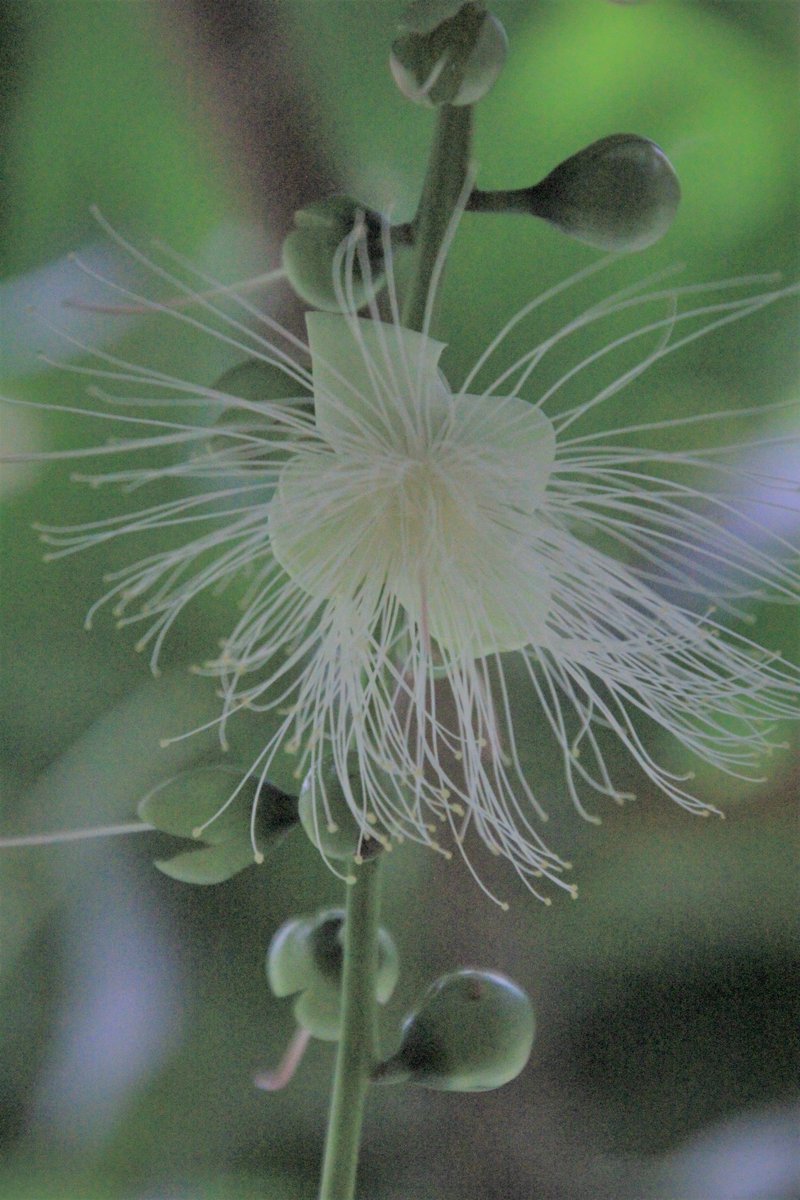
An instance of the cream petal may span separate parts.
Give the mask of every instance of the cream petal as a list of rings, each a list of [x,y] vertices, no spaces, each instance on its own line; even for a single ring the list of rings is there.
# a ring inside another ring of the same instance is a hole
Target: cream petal
[[[290,461],[281,473],[277,490],[269,509],[269,534],[273,553],[290,576],[312,595],[327,599],[352,588],[356,565],[354,557],[359,559],[364,530],[370,526],[368,499],[354,492],[351,474],[342,470],[335,455],[299,454]]]
[[[448,424],[439,437],[458,450],[462,468],[451,469],[451,493],[439,506],[444,544],[439,548],[439,564],[432,560],[426,570],[427,580],[420,573],[412,586],[407,578],[396,591],[399,600],[421,619],[422,611],[431,636],[450,653],[480,655],[520,648],[544,640],[552,590],[547,560],[541,550],[547,543],[547,532],[537,513],[556,455],[556,437],[551,423],[542,412],[520,398],[464,394],[453,397]]]
[[[493,460],[497,469],[505,475],[508,485],[516,491],[517,484],[529,499],[539,498],[546,487],[556,456],[556,435],[552,423],[541,410],[516,396],[494,396],[462,394],[454,397],[452,408],[452,438],[463,445],[472,445],[488,462]]]
[[[419,428],[420,417],[434,409],[440,410],[447,393],[437,364],[445,345],[419,333],[390,324],[331,313],[311,312],[306,318],[312,362],[313,384],[317,426],[321,435],[337,448],[359,442],[366,438],[392,443],[412,437]]]

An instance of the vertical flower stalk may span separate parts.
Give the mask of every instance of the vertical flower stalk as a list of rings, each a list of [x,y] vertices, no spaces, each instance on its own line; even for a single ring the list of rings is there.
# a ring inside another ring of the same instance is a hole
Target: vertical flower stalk
[[[436,291],[432,284],[448,229],[468,178],[473,121],[473,109],[471,105],[459,106],[444,105],[437,109],[436,129],[419,210],[415,222],[415,268],[407,293],[402,315],[405,328],[427,332],[430,328],[432,315],[430,303]]]
[[[342,1026],[337,1052],[334,1080],[319,1196],[319,1200],[351,1200],[354,1195],[359,1148],[366,1095],[376,1055],[376,982],[380,895],[380,858],[372,858],[355,867],[354,881],[347,887],[342,984]]]

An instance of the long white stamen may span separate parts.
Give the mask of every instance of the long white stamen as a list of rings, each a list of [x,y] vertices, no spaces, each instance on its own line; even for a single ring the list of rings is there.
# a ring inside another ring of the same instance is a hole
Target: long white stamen
[[[0,849],[23,847],[30,847],[59,844],[109,837],[151,832],[156,828],[146,823],[137,821],[115,825],[37,834],[13,836],[0,838]]]

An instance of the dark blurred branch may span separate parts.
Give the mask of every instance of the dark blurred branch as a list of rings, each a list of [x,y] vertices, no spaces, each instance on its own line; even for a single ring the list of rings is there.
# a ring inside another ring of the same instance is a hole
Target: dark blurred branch
[[[250,194],[253,210],[280,235],[288,229],[293,212],[307,202],[336,191],[335,173],[325,145],[323,125],[305,88],[302,66],[295,61],[286,29],[286,11],[273,0],[175,0],[156,7],[161,20],[169,20],[173,35],[182,43],[190,77],[189,86],[204,94],[208,118],[217,125],[220,138],[231,147],[230,159],[241,166],[242,184]]]

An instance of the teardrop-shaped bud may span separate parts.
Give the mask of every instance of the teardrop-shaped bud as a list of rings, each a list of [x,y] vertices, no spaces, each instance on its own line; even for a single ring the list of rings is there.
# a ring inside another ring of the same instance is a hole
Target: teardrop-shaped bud
[[[251,838],[252,810],[256,804],[255,840],[260,856],[297,823],[297,802],[294,798],[265,782],[259,789],[256,777],[246,778],[244,772],[225,766],[210,766],[185,771],[162,784],[141,801],[137,810],[140,818],[162,832],[194,840],[195,848],[182,852],[171,858],[156,860],[155,866],[165,874],[180,881],[199,884],[215,884],[226,880],[257,861]]]
[[[466,1092],[487,1090],[499,1087],[516,1077],[528,1062],[533,1041],[535,1025],[532,1003],[524,990],[503,974],[483,970],[463,969],[443,976],[431,985],[416,1009],[404,1022],[400,1050],[376,1069],[374,1079],[414,1083],[437,1090]]]
[[[643,249],[661,238],[669,228],[676,214],[681,194],[677,176],[668,158],[656,143],[633,134],[619,134],[601,139],[559,164],[531,193],[532,211],[555,224],[565,232],[593,246],[614,251],[630,251]]]
[[[400,35],[391,46],[390,67],[397,86],[406,97],[428,107],[443,105],[461,106],[474,104],[488,92],[501,72],[507,56],[508,42],[503,26],[480,2],[455,0],[416,0],[406,11],[399,27]]]
[[[341,982],[343,965],[345,912],[341,909],[327,909],[311,916],[294,918],[286,922],[275,934],[268,950],[266,966],[268,980],[274,995],[282,997],[299,993],[294,1006],[294,1015],[299,1025],[321,1040],[337,1040],[340,1035],[341,1021]],[[376,999],[384,1005],[393,993],[399,973],[399,959],[394,941],[387,931],[381,927],[378,936],[378,963],[376,981]]]
[[[385,847],[387,839],[377,826],[377,820],[366,804],[358,756],[352,754],[348,759],[347,779],[342,780],[337,772],[332,755],[327,754],[320,769],[309,771],[303,782],[298,800],[298,811],[301,824],[309,839],[324,857],[339,860],[361,861],[373,857]]]
[[[644,249],[662,237],[670,227],[678,209],[681,193],[677,175],[663,150],[651,140],[632,134],[616,134],[593,143],[561,163],[542,181],[530,188],[511,191],[473,192],[467,206],[470,211],[523,212],[545,219],[568,235],[597,248],[615,252],[627,252]]]
[[[284,239],[282,253],[283,265],[291,285],[303,301],[315,308],[331,311],[355,311],[365,305],[383,286],[385,279],[384,251],[381,216],[350,197],[334,196],[308,205],[294,214],[295,229]],[[356,237],[349,254],[345,244],[352,234]]]

